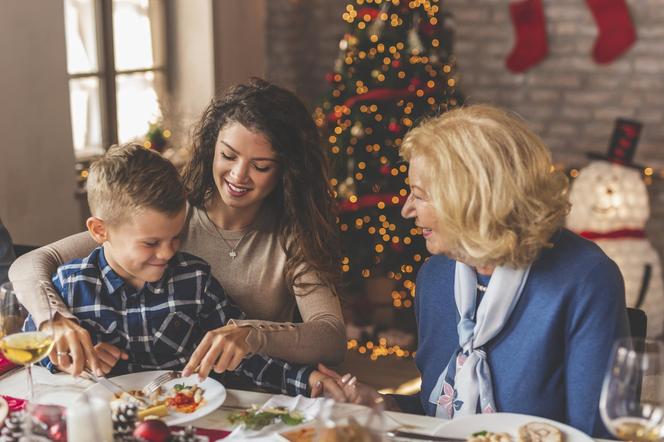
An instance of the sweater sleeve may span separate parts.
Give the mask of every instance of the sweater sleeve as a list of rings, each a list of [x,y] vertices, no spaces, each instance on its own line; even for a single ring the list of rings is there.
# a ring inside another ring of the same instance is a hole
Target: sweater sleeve
[[[569,310],[566,333],[566,353],[565,370],[567,406],[567,421],[572,425],[595,437],[610,437],[601,419],[599,412],[599,401],[604,375],[606,371],[608,360],[614,341],[618,338],[628,334],[624,289],[624,284],[620,271],[613,261],[607,260],[594,266],[578,285],[573,297],[568,306]]]
[[[50,302],[55,311],[65,317],[75,319],[50,282],[52,276],[60,265],[76,258],[82,258],[90,254],[97,245],[87,232],[83,232],[65,238],[28,253],[18,258],[10,268],[9,277],[11,281],[34,280],[49,281],[47,292],[47,298],[36,297],[28,299],[20,299],[34,318],[37,328],[48,318],[48,303]]]
[[[265,355],[299,364],[314,364],[321,362],[332,365],[342,363],[346,349],[346,336],[339,298],[327,287],[320,285],[306,294],[295,296],[298,308],[302,317],[303,323],[289,323],[254,320],[246,320],[234,321],[237,325],[253,327],[247,339],[255,353]]]

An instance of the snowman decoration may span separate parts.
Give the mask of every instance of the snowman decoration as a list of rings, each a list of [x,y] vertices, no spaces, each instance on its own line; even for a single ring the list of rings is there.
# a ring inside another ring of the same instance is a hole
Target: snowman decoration
[[[622,273],[625,283],[626,305],[644,310],[647,316],[647,336],[653,338],[664,335],[664,290],[659,256],[645,235],[645,228],[650,212],[648,194],[639,169],[631,164],[641,126],[638,122],[619,119],[615,126],[608,157],[593,155],[595,159],[580,171],[572,186],[570,197],[572,208],[566,223],[569,229],[597,243],[611,259],[615,261]]]

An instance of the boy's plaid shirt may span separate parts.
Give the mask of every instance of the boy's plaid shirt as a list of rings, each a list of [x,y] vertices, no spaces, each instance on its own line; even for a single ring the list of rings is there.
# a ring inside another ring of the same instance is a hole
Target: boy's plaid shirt
[[[111,375],[140,371],[163,369],[182,369],[206,332],[224,326],[231,319],[244,319],[244,314],[225,294],[221,286],[211,274],[209,264],[197,257],[181,252],[175,253],[161,279],[154,283],[146,283],[139,291],[128,284],[110,268],[104,254],[103,247],[97,247],[87,258],[74,260],[59,267],[53,278],[54,285],[71,311],[90,334],[94,343],[107,342],[125,351],[130,356],[128,361],[119,360]],[[307,394],[309,376],[314,369],[258,355],[253,355],[244,359],[235,372],[248,377],[258,386],[279,390],[290,395]]]

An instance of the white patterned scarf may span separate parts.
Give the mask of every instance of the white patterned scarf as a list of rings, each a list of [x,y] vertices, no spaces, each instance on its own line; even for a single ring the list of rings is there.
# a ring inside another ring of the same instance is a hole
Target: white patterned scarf
[[[507,267],[496,267],[492,275],[480,305],[476,309],[477,291],[477,275],[475,269],[460,262],[456,262],[455,273],[455,299],[460,318],[457,328],[459,339],[459,346],[453,354],[438,380],[430,395],[429,401],[437,405],[435,416],[448,419],[462,415],[476,414],[478,410],[483,413],[497,412],[494,400],[491,372],[483,346],[497,335],[506,324],[520,297],[528,277],[530,266],[519,269]]]

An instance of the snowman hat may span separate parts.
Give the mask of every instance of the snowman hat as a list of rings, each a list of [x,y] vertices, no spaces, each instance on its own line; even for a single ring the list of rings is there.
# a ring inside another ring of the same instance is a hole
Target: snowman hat
[[[636,164],[632,162],[636,149],[643,124],[640,121],[618,118],[615,123],[609,145],[609,149],[607,155],[602,155],[594,153],[588,153],[589,158],[603,160],[629,167],[643,169],[643,166]]]

